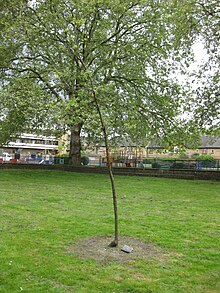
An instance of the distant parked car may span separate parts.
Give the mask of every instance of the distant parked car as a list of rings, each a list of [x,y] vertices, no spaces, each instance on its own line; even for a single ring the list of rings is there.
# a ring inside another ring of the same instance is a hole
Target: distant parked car
[[[0,158],[2,158],[3,162],[9,162],[12,158],[10,154],[6,152],[3,152],[1,157],[0,155]]]

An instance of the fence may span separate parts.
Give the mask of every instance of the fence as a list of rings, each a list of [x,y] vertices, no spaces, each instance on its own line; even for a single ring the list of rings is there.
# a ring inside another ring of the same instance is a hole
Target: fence
[[[185,160],[173,159],[168,160],[162,159],[164,160],[158,159],[147,159],[149,158],[141,159],[135,158],[129,159],[125,158],[121,158],[116,160],[112,160],[111,163],[113,167],[120,167],[150,169],[177,169],[200,170],[214,170],[219,171],[220,169],[220,160]],[[106,166],[106,160],[105,158],[97,157],[89,157],[89,164],[87,165],[94,166]]]
[[[128,168],[149,169],[159,169],[182,170],[180,169],[189,170],[205,170],[220,171],[220,160],[189,160],[171,159],[167,160],[163,159],[164,160],[158,159],[151,159],[147,158],[143,159],[135,158],[129,159],[126,157],[121,157],[118,159],[111,160],[112,167],[118,168],[124,168],[124,167]],[[58,157],[50,155],[42,155],[40,156],[28,156],[17,159],[11,159],[10,162],[6,162],[0,159],[0,163],[11,163],[13,164],[17,163],[30,164],[43,164],[50,165],[54,164],[59,165],[69,165],[69,158],[65,157]],[[104,167],[107,165],[106,158],[99,156],[93,156],[82,160],[82,165],[95,166]]]

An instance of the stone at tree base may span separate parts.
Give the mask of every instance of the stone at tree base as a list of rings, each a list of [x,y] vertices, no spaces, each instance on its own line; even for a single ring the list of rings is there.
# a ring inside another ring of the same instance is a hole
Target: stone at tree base
[[[121,249],[121,251],[128,253],[131,253],[133,250],[133,248],[127,245],[124,245]]]

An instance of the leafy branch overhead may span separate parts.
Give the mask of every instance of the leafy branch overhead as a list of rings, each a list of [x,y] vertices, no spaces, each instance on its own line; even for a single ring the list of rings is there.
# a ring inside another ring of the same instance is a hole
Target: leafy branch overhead
[[[82,129],[89,134],[96,133],[101,133],[101,125],[96,123],[97,115],[90,81],[91,79],[103,114],[109,135],[127,133],[132,136],[137,136],[149,139],[157,137],[171,142],[183,136],[176,135],[176,131],[184,133],[188,126],[180,117],[183,103],[187,102],[188,97],[181,87],[174,79],[178,69],[182,68],[192,60],[191,45],[201,33],[210,45],[206,29],[210,23],[210,17],[216,19],[217,13],[213,3],[209,5],[207,1],[151,1],[114,1],[110,0],[102,1],[95,0],[91,1],[56,0],[46,1],[20,1],[11,1],[10,7],[6,5],[6,1],[2,1],[1,24],[2,30],[0,51],[5,58],[0,59],[1,72],[2,76],[1,87],[5,95],[12,100],[18,93],[13,89],[20,83],[26,96],[21,99],[28,100],[33,106],[30,114],[27,106],[25,113],[33,118],[34,124],[42,128],[51,127],[57,122],[57,128],[63,128],[76,131],[80,134]],[[22,127],[32,122],[30,119],[23,119],[22,113],[20,121]],[[1,103],[2,110],[9,109],[10,105],[4,104],[4,98]],[[38,101],[34,100],[37,95],[41,95]],[[73,157],[75,151],[80,153],[80,148],[72,152]],[[213,20],[213,24],[217,24],[217,20]],[[12,97],[11,91],[16,92]]]

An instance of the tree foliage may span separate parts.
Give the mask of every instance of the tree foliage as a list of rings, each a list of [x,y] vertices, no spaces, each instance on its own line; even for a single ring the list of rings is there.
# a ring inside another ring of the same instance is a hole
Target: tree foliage
[[[193,106],[191,110],[194,114],[193,119],[196,121],[201,132],[213,135],[220,135],[220,94],[219,96],[220,73],[219,69],[220,63],[220,6],[218,0],[213,0],[209,1],[205,0],[198,0],[195,7],[197,16],[194,17],[197,19],[198,39],[203,45],[206,52],[206,57],[200,65],[200,69],[191,73],[191,80],[193,81],[192,94],[193,100],[192,102]]]
[[[194,37],[193,1],[119,1],[93,1],[53,0],[51,1],[38,1],[30,2],[20,10],[13,24],[7,27],[7,32],[3,37],[8,46],[17,48],[9,59],[11,63],[4,67],[4,82],[3,87],[6,91],[22,79],[24,81],[22,87],[33,83],[34,85],[27,98],[30,101],[38,91],[42,91],[42,102],[49,108],[56,108],[55,113],[59,113],[59,124],[67,126],[74,134],[74,138],[83,130],[91,137],[99,137],[101,128],[97,118],[97,112],[94,104],[91,87],[91,79],[104,116],[108,131],[108,135],[127,133],[136,137],[156,137],[172,141],[180,122],[176,118],[180,114],[179,109],[183,100],[181,94],[180,87],[171,80],[171,75],[179,65],[179,61],[189,59],[190,45]],[[26,125],[27,121],[21,118]]]

